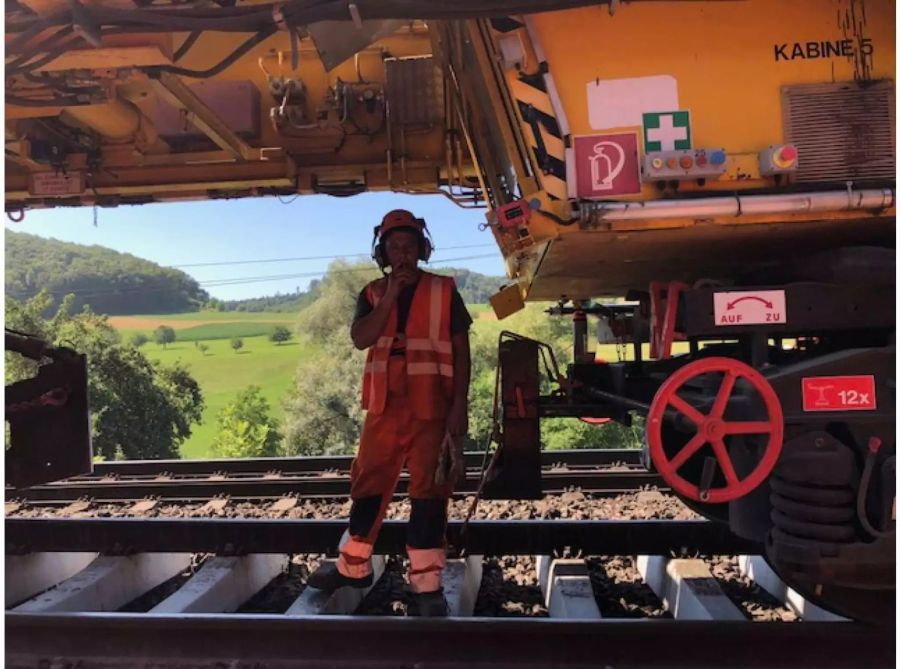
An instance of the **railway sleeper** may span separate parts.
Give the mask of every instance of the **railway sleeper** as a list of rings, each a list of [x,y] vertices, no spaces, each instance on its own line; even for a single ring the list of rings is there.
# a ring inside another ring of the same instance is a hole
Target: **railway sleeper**
[[[644,580],[663,602],[674,618],[684,620],[727,620],[744,621],[745,617],[723,591],[705,563],[698,559],[670,559],[666,557],[641,555],[637,559],[637,567]]]
[[[191,562],[191,553],[142,553],[127,557],[99,556],[82,570],[60,582],[54,587],[14,608],[13,612],[28,613],[93,612],[114,611],[187,568]]]
[[[37,553],[7,558],[8,581],[15,584],[7,604],[17,605],[11,612],[41,613],[115,611],[185,570],[191,563],[190,553],[139,554],[128,557],[114,557],[85,553]],[[196,573],[178,586],[177,590],[151,609],[149,614],[232,613],[288,568],[288,554],[267,553],[233,557],[210,556]],[[676,620],[746,620],[735,604],[726,596],[704,561],[638,555],[635,565],[647,585]],[[592,620],[601,619],[599,604],[591,586],[588,568],[583,559],[559,559],[543,556],[536,558],[536,578],[551,619]],[[807,621],[836,621],[845,620],[809,603],[783,583],[760,556],[740,556],[739,561],[741,573]],[[472,617],[481,587],[482,557],[477,555],[449,561],[443,578],[451,617]],[[331,594],[306,587],[285,612],[285,616],[353,615],[369,590],[341,589]],[[373,557],[376,584],[384,572],[385,557]]]
[[[801,618],[808,621],[846,621],[847,619],[823,609],[808,601],[793,589],[788,587],[775,573],[762,556],[739,556],[739,565],[741,573],[750,579],[761,588],[783,602]]]
[[[602,617],[593,591],[587,566],[583,559],[555,559],[550,556],[538,556],[537,561],[538,578],[545,605],[551,618],[597,620]]]

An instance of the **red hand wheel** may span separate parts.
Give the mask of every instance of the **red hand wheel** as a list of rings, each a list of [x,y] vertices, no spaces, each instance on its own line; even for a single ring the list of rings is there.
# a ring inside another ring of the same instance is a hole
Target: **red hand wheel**
[[[707,503],[722,503],[743,497],[763,482],[775,466],[781,451],[784,427],[782,409],[777,395],[766,379],[751,367],[737,360],[721,357],[710,357],[689,363],[672,374],[656,392],[647,417],[647,436],[652,460],[659,473],[672,489],[686,498]],[[753,421],[726,421],[723,415],[738,378],[744,379],[763,400],[767,416],[765,420]],[[726,482],[724,486],[701,491],[698,485],[683,478],[678,472],[692,456],[702,449],[708,443]],[[725,437],[732,435],[758,435],[768,435],[757,466],[744,478],[738,477],[725,444]],[[704,414],[678,395],[678,391],[687,383],[710,372],[724,375],[709,415]],[[696,434],[673,455],[668,455],[662,442],[662,427],[664,415],[670,407],[696,426]]]

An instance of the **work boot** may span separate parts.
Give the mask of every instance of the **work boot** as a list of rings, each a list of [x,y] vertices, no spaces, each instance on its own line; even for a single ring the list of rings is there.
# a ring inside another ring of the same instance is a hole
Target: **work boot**
[[[319,567],[316,571],[310,574],[307,580],[307,586],[328,592],[332,592],[342,587],[366,588],[372,585],[373,581],[373,576],[371,572],[366,576],[359,578],[353,578],[343,575],[338,569],[336,563],[332,562],[326,562]]]
[[[413,593],[411,597],[411,601],[408,611],[408,616],[429,617],[447,617],[449,614],[449,608],[442,589],[436,591],[424,593]]]

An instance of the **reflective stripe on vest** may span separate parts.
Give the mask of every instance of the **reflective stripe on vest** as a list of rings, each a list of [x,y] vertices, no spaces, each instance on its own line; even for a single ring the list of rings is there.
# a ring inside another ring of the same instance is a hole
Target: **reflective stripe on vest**
[[[454,282],[452,278],[422,272],[414,294],[407,319],[404,345],[408,386],[407,398],[411,409],[417,418],[426,419],[440,418],[446,415],[452,393],[453,362],[450,329],[450,306]],[[387,364],[397,332],[397,306],[395,305],[390,314],[384,331],[368,352],[362,387],[362,401],[364,409],[377,413],[383,412],[387,401]],[[386,280],[382,279],[367,285],[366,294],[373,307],[380,301]]]

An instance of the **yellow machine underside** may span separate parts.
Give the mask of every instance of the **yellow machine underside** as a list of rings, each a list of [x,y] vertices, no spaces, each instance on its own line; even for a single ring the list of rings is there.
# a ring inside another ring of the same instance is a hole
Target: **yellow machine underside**
[[[483,206],[511,276],[529,300],[619,295],[655,280],[730,280],[746,268],[789,262],[800,254],[852,245],[893,245],[895,208],[893,203],[895,37],[893,0],[773,0],[615,3],[521,15],[451,20],[354,16],[293,26],[278,22],[280,4],[272,6],[273,28],[252,43],[255,28],[242,32],[118,29],[105,17],[152,11],[121,0],[74,3],[81,13],[42,29],[36,21],[72,12],[72,5],[56,0],[22,0],[7,7],[6,210],[63,205],[106,205],[290,193],[348,195],[369,190],[444,194],[462,207]],[[653,181],[639,165],[652,148],[646,114],[688,113],[691,150],[724,150],[724,168],[713,178]],[[586,193],[584,146],[602,136],[635,148],[617,174],[632,173],[637,187]],[[622,210],[648,203],[701,203],[733,195],[776,198],[766,213],[689,207],[662,215]],[[799,169],[777,177],[762,173],[760,153],[788,142],[800,148]],[[847,205],[781,204],[780,197],[847,190]],[[522,200],[531,213],[527,221],[505,223],[503,205]],[[853,204],[854,193],[865,191],[868,205]],[[246,11],[265,2],[237,2]],[[838,107],[817,106],[815,94]],[[207,11],[202,2],[184,8]]]

